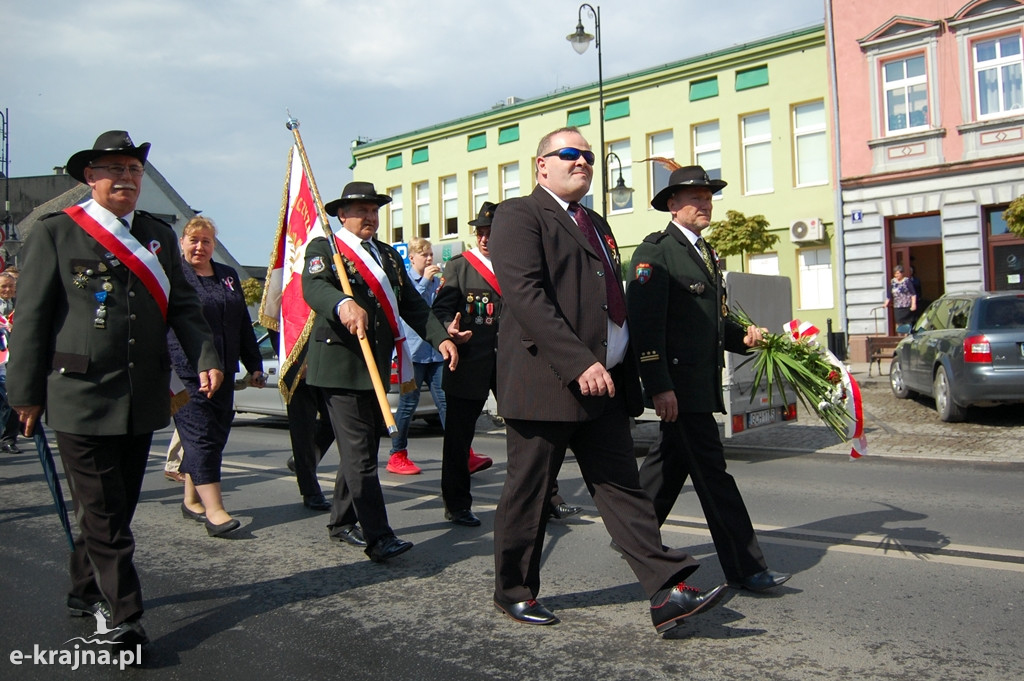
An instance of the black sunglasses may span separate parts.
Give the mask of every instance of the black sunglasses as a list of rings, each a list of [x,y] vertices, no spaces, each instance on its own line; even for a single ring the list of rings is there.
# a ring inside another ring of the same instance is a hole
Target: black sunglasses
[[[595,160],[595,156],[593,152],[589,150],[582,150],[572,147],[566,147],[543,155],[544,158],[556,156],[560,159],[566,161],[576,161],[582,155],[586,163],[592,166]]]

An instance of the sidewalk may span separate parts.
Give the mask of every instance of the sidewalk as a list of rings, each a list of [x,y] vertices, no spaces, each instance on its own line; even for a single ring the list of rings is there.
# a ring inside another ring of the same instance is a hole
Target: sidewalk
[[[880,377],[876,365],[868,377],[868,363],[852,364],[851,369],[861,388],[865,417],[865,431],[868,443],[867,457],[917,458],[979,462],[1024,463],[1024,412],[1019,405],[969,410],[967,422],[946,424],[940,420],[931,398],[921,397],[899,400],[892,395],[888,380],[888,361],[882,360]],[[851,446],[842,442],[812,413],[799,404],[797,423],[746,431],[724,441],[727,453],[746,451],[793,453],[817,452],[848,456]],[[638,448],[644,451],[657,434],[657,423],[639,423],[634,433]]]

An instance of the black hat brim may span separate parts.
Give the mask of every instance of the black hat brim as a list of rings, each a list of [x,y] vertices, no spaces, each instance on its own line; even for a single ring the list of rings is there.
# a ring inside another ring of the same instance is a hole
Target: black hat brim
[[[147,142],[135,147],[123,148],[97,149],[84,150],[77,152],[70,157],[66,165],[67,173],[80,183],[86,183],[84,176],[84,169],[97,158],[108,155],[125,155],[135,158],[145,165],[151,144]]]
[[[325,212],[330,216],[337,216],[338,209],[349,203],[356,202],[366,202],[375,203],[379,208],[391,202],[391,197],[385,195],[373,194],[371,195],[356,195],[348,196],[336,199],[329,202],[324,205]]]
[[[651,201],[651,206],[657,210],[664,212],[669,212],[667,204],[669,198],[678,191],[687,188],[706,188],[710,190],[714,193],[727,186],[727,181],[713,179],[709,181],[699,180],[687,181],[670,185],[662,189]]]

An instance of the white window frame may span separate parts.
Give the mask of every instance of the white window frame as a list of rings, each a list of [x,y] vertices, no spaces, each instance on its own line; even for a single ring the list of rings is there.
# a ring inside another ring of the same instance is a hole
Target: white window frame
[[[442,238],[454,237],[458,235],[459,220],[458,201],[457,177],[453,175],[440,178],[439,182],[441,194],[442,224]]]
[[[403,190],[401,186],[397,186],[390,189],[388,193],[392,200],[388,205],[389,209],[388,213],[389,219],[389,231],[392,243],[399,243],[403,241],[404,231]]]
[[[520,164],[516,162],[501,165],[500,171],[501,173],[502,190],[501,194],[502,200],[521,196],[521,179]]]
[[[1021,33],[982,37],[971,43],[971,55],[973,66],[973,81],[975,100],[975,112],[978,120],[986,120],[1020,113],[1024,108],[1024,60],[1024,44],[1022,44]],[[983,98],[980,78],[982,74],[994,70],[996,75],[998,110],[982,112]],[[1006,106],[1006,68],[1017,66],[1016,102],[1011,102],[1009,107]],[[995,58],[982,62],[978,56],[978,47],[990,43],[995,43],[997,54]],[[1002,56],[1002,42],[1009,38],[1016,38],[1017,53],[1007,56]]]
[[[774,189],[774,173],[771,144],[772,142],[770,114],[767,110],[746,115],[741,117],[741,129],[743,152],[743,161],[744,195],[754,195],[772,193]],[[755,167],[762,165],[763,159],[757,159],[757,166],[752,161],[753,155],[767,152],[767,184],[759,184],[752,188],[751,173]],[[754,123],[758,123],[762,120],[767,121],[767,132],[755,132],[747,129]]]
[[[794,105],[792,109],[794,168],[796,187],[820,186],[828,184],[828,162],[826,126],[826,114],[823,100]],[[821,107],[820,121],[800,124],[801,110],[808,110],[812,107]],[[804,166],[820,166],[820,172],[813,177],[804,177]],[[801,150],[813,154],[814,159],[807,159]]]
[[[886,136],[901,135],[931,129],[930,83],[928,78],[929,68],[929,62],[928,55],[923,51],[884,60],[880,63],[884,130]],[[915,126],[912,122],[912,113],[910,109],[911,90],[924,86],[925,98],[924,122]],[[902,92],[906,123],[905,127],[895,128],[890,127],[891,120],[890,111],[890,96]],[[921,59],[924,65],[924,74],[913,76],[906,76],[907,66],[910,61]],[[891,81],[887,80],[887,67],[898,63],[903,64],[903,77]]]
[[[659,157],[671,159],[675,158],[673,131],[669,130],[648,135],[648,157]],[[649,189],[648,203],[662,189],[667,186],[671,171],[659,163],[651,161],[648,175]]]
[[[817,309],[831,309],[835,305],[834,296],[832,258],[831,249],[826,247],[798,249],[797,256],[800,309],[804,310]],[[814,254],[814,262],[808,263],[810,254]],[[822,253],[827,257],[826,262],[822,263],[821,258]]]
[[[482,170],[472,171],[470,175],[471,192],[472,200],[472,218],[478,215],[483,203],[488,200],[489,194],[489,178],[487,169],[480,169]]]
[[[715,120],[694,125],[691,130],[693,145],[694,163],[704,168],[713,179],[721,179],[722,169],[721,130],[719,121]],[[721,199],[723,195],[721,189],[713,194],[713,200]]]
[[[414,191],[416,211],[416,236],[430,239],[430,194],[429,181],[425,181],[414,185]]]

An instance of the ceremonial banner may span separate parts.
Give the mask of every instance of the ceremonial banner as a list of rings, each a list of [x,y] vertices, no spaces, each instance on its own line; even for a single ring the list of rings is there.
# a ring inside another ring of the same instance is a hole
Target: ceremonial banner
[[[279,332],[279,378],[278,385],[286,403],[290,400],[305,360],[305,351],[315,315],[303,299],[301,280],[306,246],[309,240],[323,235],[324,231],[312,192],[310,178],[306,177],[298,145],[293,145],[290,153],[278,229],[274,242],[258,317],[259,322],[270,330]]]

